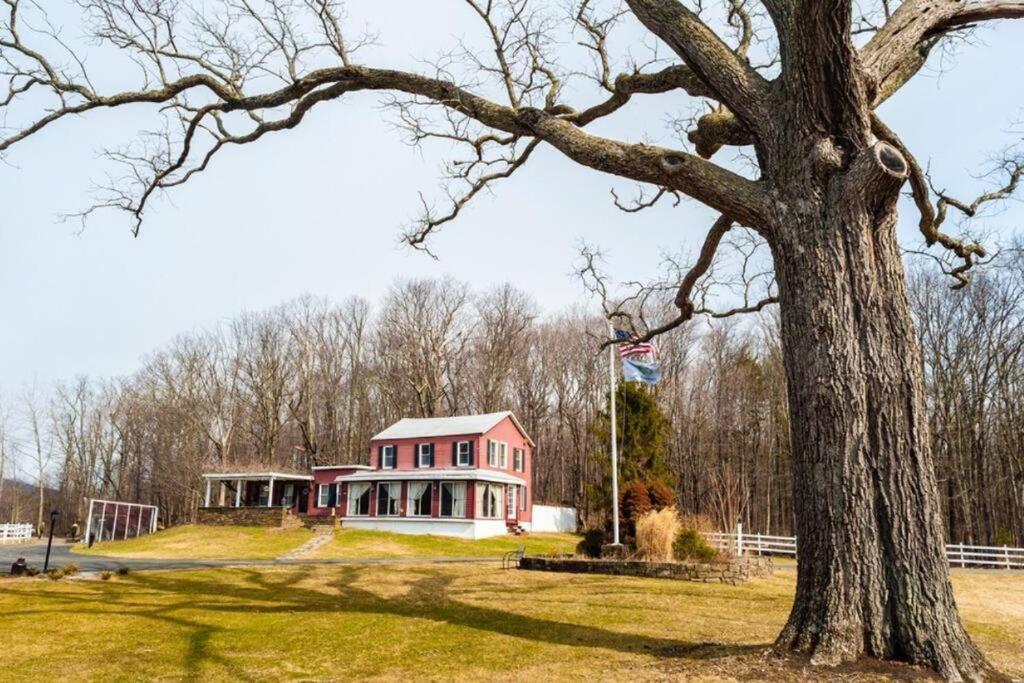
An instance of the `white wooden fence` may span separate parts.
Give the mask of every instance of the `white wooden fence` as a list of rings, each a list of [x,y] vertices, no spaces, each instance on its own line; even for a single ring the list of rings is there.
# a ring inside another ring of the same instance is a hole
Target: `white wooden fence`
[[[797,537],[744,533],[740,524],[735,532],[729,533],[718,532],[705,534],[708,541],[719,548],[727,549],[739,555],[745,554],[797,556]],[[1005,546],[981,546],[961,544],[948,544],[945,550],[951,567],[986,567],[1008,569],[1024,569],[1024,548],[1018,548]]]
[[[0,525],[0,544],[18,543],[30,540],[32,536],[32,525],[27,523],[21,524],[6,523]]]

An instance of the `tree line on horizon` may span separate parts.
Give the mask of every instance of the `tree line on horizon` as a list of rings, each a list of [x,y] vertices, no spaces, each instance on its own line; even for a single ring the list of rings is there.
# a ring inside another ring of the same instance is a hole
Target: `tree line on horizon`
[[[136,373],[119,379],[76,378],[43,391],[36,386],[5,396],[0,404],[0,521],[40,522],[51,506],[61,511],[64,525],[83,519],[88,497],[156,503],[166,523],[191,522],[202,499],[202,472],[243,467],[305,469],[313,465],[368,462],[370,436],[400,418],[513,410],[535,441],[535,500],[577,506],[583,525],[598,525],[606,518],[608,354],[599,350],[607,329],[602,317],[580,306],[546,314],[530,296],[508,284],[477,293],[465,283],[449,279],[397,281],[376,307],[356,296],[339,303],[305,296],[262,312],[241,314],[216,328],[180,336],[144,359]],[[697,321],[657,340],[663,380],[647,391],[664,417],[657,439],[632,439],[629,407],[619,404],[622,457],[644,457],[645,443],[655,443],[682,512],[705,515],[725,529],[740,521],[752,532],[794,534],[789,420],[778,324],[774,312],[743,320]],[[943,514],[949,540],[1024,544],[1024,258],[1017,258],[951,295],[941,276],[916,269],[911,279],[910,295],[924,352],[928,402]],[[36,488],[15,485],[6,479],[34,480]]]

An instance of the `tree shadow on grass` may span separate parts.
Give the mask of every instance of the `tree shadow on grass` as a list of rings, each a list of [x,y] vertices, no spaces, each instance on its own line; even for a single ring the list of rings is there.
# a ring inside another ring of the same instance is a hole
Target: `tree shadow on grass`
[[[422,567],[405,569],[399,583],[384,585],[393,577],[384,572],[374,588],[394,588],[393,594],[385,594],[357,585],[368,573],[388,570],[341,566],[322,571],[329,579],[315,588],[299,585],[311,576],[306,570],[233,569],[229,581],[207,571],[134,574],[128,581],[107,585],[132,589],[121,595],[115,590],[99,590],[87,596],[38,591],[55,609],[24,610],[19,614],[69,612],[87,603],[94,606],[97,616],[123,615],[159,621],[188,630],[188,649],[184,662],[186,678],[200,678],[207,663],[221,666],[235,678],[244,679],[246,675],[229,660],[211,649],[211,638],[230,629],[191,619],[179,612],[287,614],[356,614],[428,621],[542,643],[646,654],[664,659],[709,660],[746,655],[766,650],[768,644],[734,644],[698,642],[626,632],[558,620],[467,602],[466,598],[480,600],[479,585],[460,590],[455,584],[460,575],[437,568]],[[496,604],[507,604],[507,595],[497,597]]]

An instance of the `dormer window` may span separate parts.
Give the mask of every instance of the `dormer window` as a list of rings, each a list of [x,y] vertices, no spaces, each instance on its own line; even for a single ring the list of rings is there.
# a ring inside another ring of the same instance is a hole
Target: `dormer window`
[[[396,466],[396,453],[394,445],[386,445],[380,447],[380,469],[394,469]]]

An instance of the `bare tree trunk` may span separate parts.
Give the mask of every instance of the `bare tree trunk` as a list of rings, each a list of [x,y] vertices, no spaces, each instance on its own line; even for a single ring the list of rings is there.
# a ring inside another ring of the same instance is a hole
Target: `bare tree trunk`
[[[776,651],[810,653],[812,663],[833,665],[867,656],[926,665],[949,679],[976,678],[989,668],[967,635],[957,613],[948,572],[924,396],[922,363],[909,307],[902,263],[895,235],[895,200],[902,177],[875,148],[861,154],[844,176],[832,180],[824,202],[798,215],[773,248],[782,304],[783,340],[793,432],[793,470],[797,529],[800,542],[797,594],[788,623],[777,640]]]

